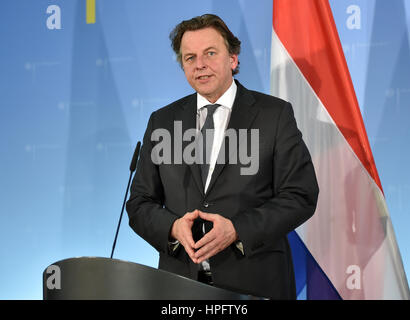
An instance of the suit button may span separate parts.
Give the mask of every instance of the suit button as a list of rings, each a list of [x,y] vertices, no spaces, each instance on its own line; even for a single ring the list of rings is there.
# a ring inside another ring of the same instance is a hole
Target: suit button
[[[206,209],[207,208],[209,207],[209,203],[205,202],[204,201],[203,205]]]

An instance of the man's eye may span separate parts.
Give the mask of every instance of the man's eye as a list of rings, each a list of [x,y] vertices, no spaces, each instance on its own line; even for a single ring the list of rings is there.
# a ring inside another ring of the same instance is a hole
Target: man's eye
[[[184,60],[188,61],[188,62],[193,60],[193,56],[190,56],[188,57]]]
[[[208,53],[207,52],[208,56],[212,56],[215,55],[215,52],[211,52],[213,51],[209,52]]]

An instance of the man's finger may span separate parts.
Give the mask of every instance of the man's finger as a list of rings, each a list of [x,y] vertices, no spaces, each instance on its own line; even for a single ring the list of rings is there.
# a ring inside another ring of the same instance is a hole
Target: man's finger
[[[185,250],[187,253],[191,258],[192,259],[197,257],[195,257],[195,253],[194,250],[189,246],[184,246]]]
[[[199,251],[198,250],[195,254],[195,258],[197,261],[197,263],[200,263],[211,257],[215,255],[221,251],[220,248],[213,243],[208,247],[207,248],[205,247],[203,248],[204,250],[203,252]],[[202,248],[200,249],[202,250]]]
[[[184,236],[184,242],[186,242],[186,243],[192,250],[193,251],[195,244],[194,240],[193,239],[192,233],[189,229]]]
[[[216,214],[203,212],[203,211],[198,210],[199,217],[200,217],[205,220],[214,222],[215,220],[216,219],[218,215]]]
[[[189,220],[193,220],[197,218],[199,215],[199,210],[195,209],[197,210],[195,210],[191,212],[187,212],[183,217],[189,219]]]
[[[215,236],[214,231],[213,233],[212,230],[207,233],[199,240],[195,243],[194,244],[193,248],[196,249],[198,249],[202,247],[208,243],[214,240],[215,238]]]
[[[215,238],[214,240],[212,240],[205,245],[201,247],[194,253],[194,257],[197,259],[198,259],[204,256],[211,251],[213,251],[216,246],[217,248],[218,244]]]
[[[183,246],[186,252],[192,260],[196,263],[195,260],[196,259],[195,255],[194,246],[194,242],[192,238],[192,236],[186,235],[182,241],[181,243]]]

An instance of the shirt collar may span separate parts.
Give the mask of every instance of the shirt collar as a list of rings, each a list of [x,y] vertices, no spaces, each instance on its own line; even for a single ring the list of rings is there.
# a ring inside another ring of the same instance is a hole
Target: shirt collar
[[[232,108],[235,98],[237,90],[237,86],[234,80],[233,80],[231,85],[228,89],[214,104],[218,104],[222,106],[227,108],[232,109]],[[198,93],[197,94],[197,109],[198,111],[203,107],[210,104],[210,102],[204,97]]]

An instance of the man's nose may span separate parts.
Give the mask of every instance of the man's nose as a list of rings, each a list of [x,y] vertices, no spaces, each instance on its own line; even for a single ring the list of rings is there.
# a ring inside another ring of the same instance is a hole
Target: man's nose
[[[206,66],[205,60],[202,56],[198,56],[196,60],[196,68],[201,70],[207,67]]]

